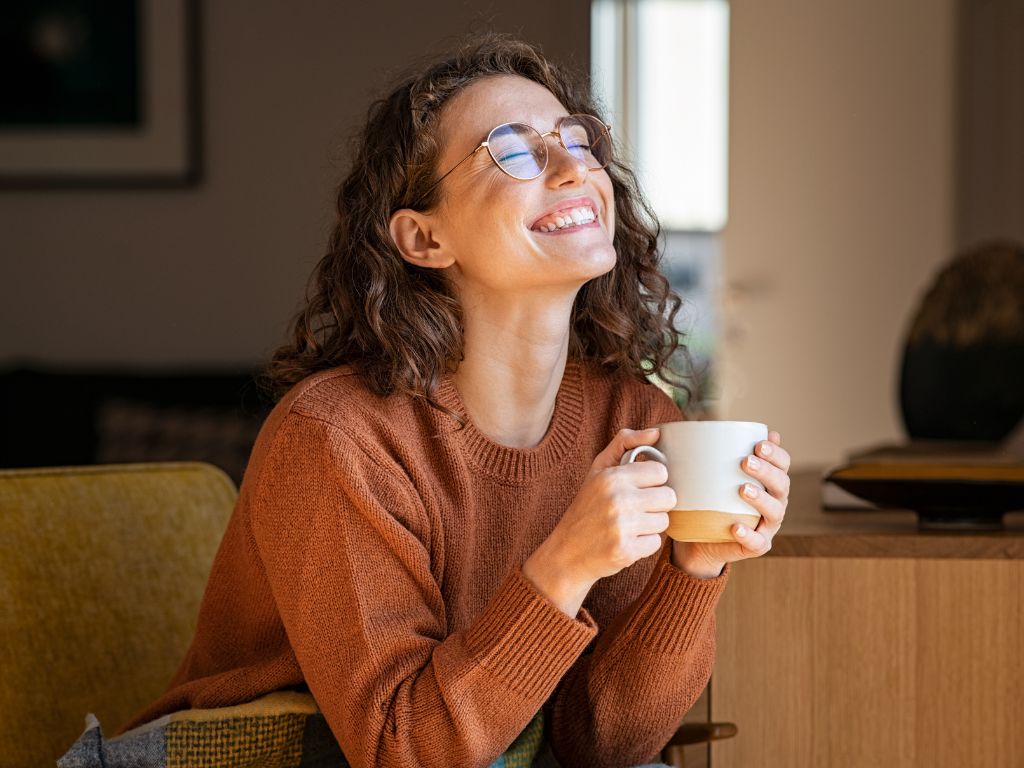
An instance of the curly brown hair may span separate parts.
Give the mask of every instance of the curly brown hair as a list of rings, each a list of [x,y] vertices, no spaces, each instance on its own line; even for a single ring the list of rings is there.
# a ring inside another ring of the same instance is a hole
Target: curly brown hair
[[[297,382],[315,372],[343,364],[352,365],[376,394],[406,393],[440,408],[432,396],[443,374],[455,370],[463,356],[462,309],[443,270],[416,267],[403,260],[389,233],[391,213],[406,206],[428,211],[439,202],[445,185],[432,188],[440,154],[442,108],[453,96],[481,78],[512,74],[537,82],[549,90],[570,113],[600,114],[586,84],[548,62],[536,47],[504,35],[489,34],[466,41],[452,55],[403,80],[388,96],[373,103],[348,175],[339,186],[336,199],[337,219],[326,251],[310,279],[305,306],[291,322],[291,341],[275,351],[261,381],[275,400]],[[571,319],[569,356],[644,379],[651,374],[686,392],[688,403],[694,403],[694,393],[671,363],[674,354],[691,361],[674,320],[682,302],[659,270],[659,223],[639,190],[634,173],[615,160],[607,167],[615,197],[616,228],[613,243],[618,258],[613,270],[584,284],[576,296]]]

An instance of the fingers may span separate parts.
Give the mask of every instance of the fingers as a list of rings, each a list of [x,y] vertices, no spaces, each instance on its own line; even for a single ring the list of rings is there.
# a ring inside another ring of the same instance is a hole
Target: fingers
[[[772,463],[766,457],[748,456],[744,460],[741,466],[744,471],[761,482],[769,494],[781,500],[788,499],[790,488],[790,479],[786,470]],[[760,445],[754,450],[760,450]]]
[[[641,538],[647,535],[660,534],[667,530],[670,520],[667,512],[651,512],[641,514],[636,516],[636,523],[635,534]]]
[[[666,530],[669,524],[668,512],[675,508],[677,499],[674,490],[663,485],[653,487],[625,490],[613,496],[607,519],[608,523],[617,526],[625,533],[632,536],[660,533]]]
[[[667,512],[675,509],[677,498],[675,491],[670,487],[662,485],[637,490],[635,496],[637,508],[646,512]]]
[[[772,495],[763,491],[755,485],[746,482],[739,489],[740,496],[761,515],[766,525],[770,528],[771,532],[777,531],[784,518],[786,503]]]
[[[755,452],[762,457],[748,456],[742,463],[743,470],[763,484],[764,491],[752,483],[744,483],[739,490],[741,497],[761,515],[762,520],[757,530],[748,532],[747,540],[736,537],[746,548],[752,546],[756,552],[760,550],[762,554],[770,548],[771,540],[780,528],[785,515],[790,487],[790,479],[785,469],[772,462],[778,462],[788,468],[789,464],[789,456],[773,440],[755,445]]]
[[[638,465],[628,465],[624,467],[613,467],[601,473],[593,482],[600,485],[599,497],[605,500],[610,510],[629,512],[666,512],[676,508],[676,491],[664,483],[668,477],[665,467],[655,462],[649,462],[653,466],[645,468]]]
[[[623,479],[632,486],[638,488],[647,488],[664,485],[668,479],[668,471],[664,464],[657,461],[651,460],[647,461],[639,461],[629,464],[609,468],[608,472],[616,473],[617,477]]]
[[[766,554],[771,548],[771,538],[764,533],[758,530],[753,530],[746,526],[738,525],[733,526],[733,535],[746,556],[753,557],[757,557]]]
[[[622,455],[633,448],[643,445],[654,445],[661,434],[657,427],[644,430],[621,429],[615,435],[609,444],[595,459],[592,465],[592,471],[597,471],[618,465]]]
[[[755,454],[763,458],[776,466],[784,472],[788,472],[791,466],[791,456],[780,444],[781,438],[777,432],[769,432],[769,440],[760,442],[755,447]],[[777,439],[772,439],[773,434]]]

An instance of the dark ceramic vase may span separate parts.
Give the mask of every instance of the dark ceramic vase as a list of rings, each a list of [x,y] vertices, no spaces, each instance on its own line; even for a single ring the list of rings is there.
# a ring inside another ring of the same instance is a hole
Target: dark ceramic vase
[[[910,439],[1000,441],[1024,418],[1024,343],[992,343],[955,346],[923,341],[909,344],[904,350],[900,378],[900,403],[905,429]]]

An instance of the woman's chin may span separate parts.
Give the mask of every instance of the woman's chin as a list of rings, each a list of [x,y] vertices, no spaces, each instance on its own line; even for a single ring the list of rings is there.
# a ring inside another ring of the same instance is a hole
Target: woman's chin
[[[575,263],[580,267],[585,277],[585,281],[596,278],[609,272],[614,268],[617,258],[614,248],[611,244],[607,244],[581,250]]]

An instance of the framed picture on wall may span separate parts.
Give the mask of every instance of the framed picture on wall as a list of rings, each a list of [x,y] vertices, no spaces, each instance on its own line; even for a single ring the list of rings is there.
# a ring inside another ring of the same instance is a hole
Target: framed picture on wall
[[[200,176],[200,104],[198,0],[5,0],[0,6],[0,68],[5,74],[0,81],[0,186],[8,188],[97,187],[171,187],[195,185]]]

